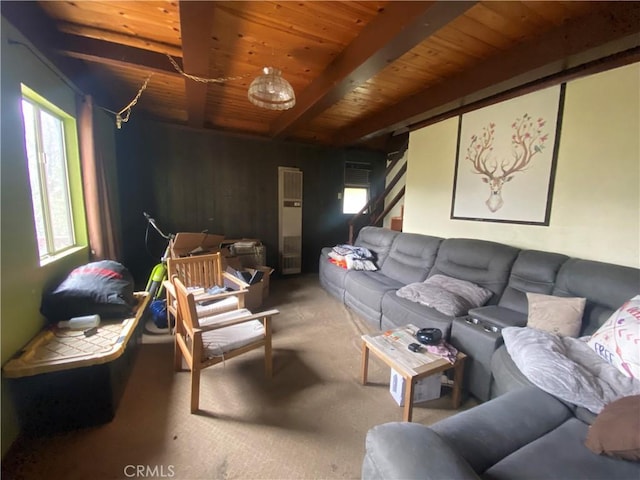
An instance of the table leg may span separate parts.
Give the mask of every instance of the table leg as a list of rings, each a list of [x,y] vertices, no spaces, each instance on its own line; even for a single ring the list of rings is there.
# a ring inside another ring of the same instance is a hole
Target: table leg
[[[414,387],[415,383],[414,378],[410,377],[405,379],[405,395],[404,404],[403,421],[408,422],[412,422],[412,413],[414,397]]]
[[[367,344],[363,340],[362,349],[362,361],[361,380],[363,385],[366,385],[367,381],[368,372],[369,350]]]
[[[464,358],[456,360],[454,368],[454,375],[452,393],[452,400],[453,408],[458,409],[461,403],[463,377],[464,373]]]

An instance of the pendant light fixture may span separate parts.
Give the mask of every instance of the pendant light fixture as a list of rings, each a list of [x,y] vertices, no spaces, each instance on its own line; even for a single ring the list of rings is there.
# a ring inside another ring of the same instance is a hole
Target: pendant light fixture
[[[254,79],[249,88],[248,93],[248,98],[251,103],[260,107],[272,110],[286,110],[292,108],[295,104],[295,94],[292,87],[287,80],[283,78],[281,70],[273,67],[263,67],[263,74]]]

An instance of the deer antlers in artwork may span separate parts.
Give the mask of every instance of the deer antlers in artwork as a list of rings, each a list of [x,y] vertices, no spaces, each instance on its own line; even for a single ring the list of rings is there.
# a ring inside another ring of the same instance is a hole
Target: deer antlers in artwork
[[[511,139],[513,158],[500,161],[501,174],[496,174],[498,167],[498,162],[490,158],[494,147],[495,123],[491,123],[483,129],[481,136],[472,135],[467,151],[465,159],[472,163],[474,173],[483,175],[482,180],[490,186],[490,196],[485,203],[490,210],[494,212],[501,208],[504,202],[501,196],[502,187],[504,183],[510,181],[515,173],[527,170],[533,157],[542,151],[549,134],[543,134],[542,129],[547,121],[541,118],[534,122],[526,112],[522,118],[516,119],[512,125],[514,132]]]

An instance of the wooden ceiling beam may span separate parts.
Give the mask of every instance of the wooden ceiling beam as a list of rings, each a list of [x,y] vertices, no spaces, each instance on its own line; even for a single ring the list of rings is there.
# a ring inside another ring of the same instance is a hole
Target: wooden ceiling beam
[[[150,51],[169,54],[175,58],[182,58],[182,50],[180,46],[159,42],[136,36],[127,35],[99,28],[90,27],[68,22],[57,22],[57,29],[61,32],[80,37],[86,37],[111,43],[124,45]]]
[[[184,71],[189,74],[202,77],[209,77],[209,59],[215,6],[215,2],[209,1],[180,1],[179,5]],[[204,125],[206,102],[207,84],[185,78],[185,91],[187,102],[188,122],[189,126],[198,128]]]
[[[85,65],[73,59],[59,56],[54,54],[57,47],[63,43],[62,36],[56,29],[54,24],[51,20],[35,2],[1,1],[0,6],[1,14],[28,39],[39,52],[84,94],[91,94],[96,102],[103,105],[112,103],[112,99],[105,89],[96,82],[90,80],[91,76],[88,72]]]
[[[126,67],[156,73],[175,76],[179,74],[172,65],[166,55],[138,48],[113,43],[96,39],[65,34],[61,36],[57,53],[73,58],[95,63],[119,67]],[[178,57],[176,61],[180,67],[181,61]]]
[[[294,108],[281,114],[271,126],[270,135],[275,138],[285,138],[301,125],[307,122],[337,102],[350,92],[374,76],[380,71],[435,32],[473,6],[475,1],[438,2],[432,1],[414,2],[396,1],[388,4],[382,13],[377,16],[363,29],[361,33],[304,91],[297,95],[297,102]]]
[[[497,85],[516,79],[520,86],[545,76],[564,70],[582,54],[607,44],[632,36],[636,44],[640,42],[638,34],[640,22],[640,13],[633,2],[613,2],[606,10],[606,15],[599,11],[572,20],[527,43],[518,46],[447,80],[414,95],[385,110],[344,129],[334,140],[337,145],[348,145],[402,129],[425,120],[434,114],[434,110],[455,102],[458,107],[468,102],[465,98]],[[601,56],[617,53],[604,51]],[[499,92],[487,92],[487,97]]]

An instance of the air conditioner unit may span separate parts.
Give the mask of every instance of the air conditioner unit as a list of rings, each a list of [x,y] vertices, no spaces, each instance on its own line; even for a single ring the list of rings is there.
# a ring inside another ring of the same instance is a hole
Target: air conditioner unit
[[[298,168],[286,167],[278,167],[279,186],[278,191],[279,213],[279,246],[280,268],[281,274],[293,274],[301,272],[302,228],[302,196],[303,174]]]

